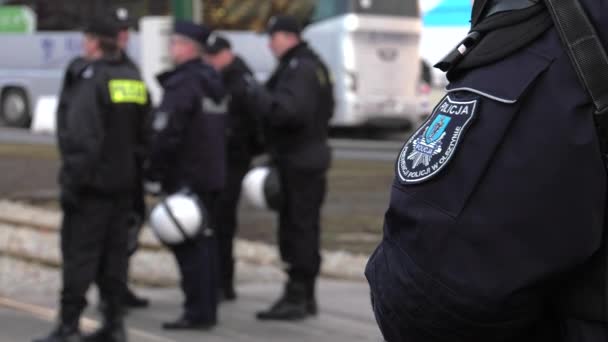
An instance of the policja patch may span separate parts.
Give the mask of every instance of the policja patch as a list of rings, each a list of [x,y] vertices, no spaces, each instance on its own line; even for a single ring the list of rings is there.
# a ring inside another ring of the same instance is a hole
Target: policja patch
[[[399,180],[406,184],[415,184],[429,180],[438,173],[448,164],[460,142],[463,135],[475,116],[477,105],[477,100],[461,102],[452,100],[448,94],[435,109],[431,116],[410,138],[404,146],[398,158],[396,167]]]

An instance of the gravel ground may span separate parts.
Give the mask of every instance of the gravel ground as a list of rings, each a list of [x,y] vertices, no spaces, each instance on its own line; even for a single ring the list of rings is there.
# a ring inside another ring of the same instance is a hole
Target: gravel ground
[[[46,267],[35,263],[31,263],[3,256],[0,253],[0,296],[9,297],[17,297],[21,298],[33,295],[37,297],[46,296],[56,296],[61,284],[60,273],[57,268]]]
[[[387,206],[390,186],[393,176],[393,163],[384,161],[368,161],[336,160],[329,174],[328,192],[323,212],[322,248],[333,250],[344,250],[349,252],[369,254],[380,240],[383,216]],[[58,165],[55,148],[51,146],[0,145],[0,167],[3,171],[3,175],[0,179],[0,199],[18,199],[56,208],[56,199],[57,189],[56,182]],[[245,239],[270,243],[276,243],[275,213],[256,210],[245,202],[241,203],[239,236]]]
[[[61,219],[61,211],[7,201],[0,201],[0,256],[10,257],[58,268],[61,263],[58,232]],[[177,278],[174,258],[157,240],[150,229],[143,229],[139,239],[141,247],[131,261],[131,279],[140,283],[152,286],[171,286],[176,284]],[[237,269],[240,280],[273,280],[282,277],[281,263],[276,246],[265,243],[239,239],[235,240],[235,256],[238,262]],[[349,252],[324,250],[321,271],[324,276],[346,279],[362,280],[364,267],[367,261],[367,255],[363,254],[358,255]]]

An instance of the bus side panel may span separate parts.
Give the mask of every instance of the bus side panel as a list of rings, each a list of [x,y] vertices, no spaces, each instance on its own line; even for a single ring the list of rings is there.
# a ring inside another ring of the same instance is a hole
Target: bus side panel
[[[312,25],[305,31],[304,36],[311,46],[321,57],[328,67],[334,81],[334,93],[336,104],[334,115],[331,124],[342,126],[355,126],[361,124],[361,121],[349,114],[349,110],[347,107],[347,97],[354,95],[349,94],[345,80],[347,78],[344,59],[353,56],[345,56],[345,43],[338,38],[345,36],[346,32],[343,26],[341,19],[332,19]]]
[[[368,125],[384,127],[404,127],[417,122],[424,115],[426,98],[418,93],[420,82],[420,67],[418,50],[420,29],[420,19],[407,17],[391,17],[349,14],[310,25],[304,35],[327,63],[334,76],[336,97],[336,112],[332,122],[332,126],[357,126]]]
[[[81,51],[82,36],[77,33],[66,33],[45,32],[30,35],[16,34],[4,34],[0,36],[0,44],[6,47],[0,57],[0,88],[4,90],[12,87],[24,90],[28,98],[30,114],[33,117],[38,99],[43,96],[57,96],[61,86],[63,71],[69,61]]]

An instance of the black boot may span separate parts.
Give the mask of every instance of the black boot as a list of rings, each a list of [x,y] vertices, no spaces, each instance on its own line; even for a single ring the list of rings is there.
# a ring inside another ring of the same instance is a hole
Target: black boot
[[[221,301],[235,301],[237,297],[236,291],[235,290],[232,284],[228,284],[230,285],[223,286],[220,290],[219,297]]]
[[[115,310],[106,310],[101,327],[91,334],[83,337],[82,342],[127,342],[127,336],[122,313],[122,309],[117,309]]]
[[[193,321],[189,319],[184,316],[182,316],[175,321],[163,323],[162,328],[166,330],[210,330],[214,328],[217,323],[216,321],[204,322]]]
[[[33,342],[83,342],[80,332],[78,328],[78,324],[66,324],[60,323],[55,330],[52,331],[49,336],[43,338],[35,339],[34,338]]]
[[[316,316],[318,313],[318,307],[315,294],[315,282],[313,281],[308,284],[307,285],[307,303],[306,305],[307,313],[312,316]]]
[[[131,289],[127,287],[124,294],[123,307],[124,310],[145,308],[149,306],[149,300],[146,298],[138,297]],[[103,313],[107,308],[107,304],[105,299],[100,295],[98,307],[99,312]]]
[[[259,320],[280,320],[291,321],[303,319],[308,315],[308,310],[307,291],[306,284],[293,281],[289,281],[286,286],[283,296],[269,309],[265,311],[258,312],[256,316]]]

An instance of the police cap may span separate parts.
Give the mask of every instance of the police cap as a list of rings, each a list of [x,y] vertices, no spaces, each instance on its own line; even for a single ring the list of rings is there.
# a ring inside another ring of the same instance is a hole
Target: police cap
[[[129,12],[127,8],[121,7],[114,9],[114,16],[119,30],[126,30],[130,28],[133,22]]]
[[[266,30],[268,34],[272,35],[277,32],[287,32],[295,34],[300,35],[302,31],[302,27],[298,20],[295,17],[286,15],[277,15],[279,16],[274,16],[269,19]]]
[[[205,52],[211,55],[215,55],[225,49],[231,49],[231,43],[227,39],[216,33],[211,33],[208,37],[205,43],[204,48]]]
[[[189,21],[180,21],[175,21],[174,28],[174,33],[189,38],[194,41],[202,45],[200,46],[205,46],[206,41],[211,32],[211,31],[208,27],[203,25],[199,25]]]
[[[91,34],[101,37],[112,38],[116,38],[119,32],[119,28],[115,21],[108,17],[102,16],[98,17],[95,17],[88,22],[85,26],[83,30],[84,33]]]

